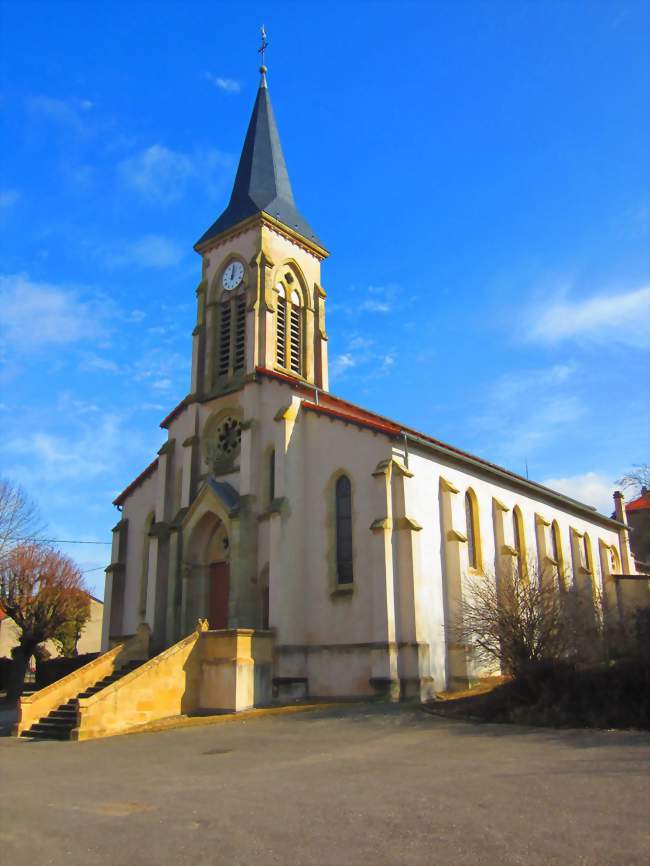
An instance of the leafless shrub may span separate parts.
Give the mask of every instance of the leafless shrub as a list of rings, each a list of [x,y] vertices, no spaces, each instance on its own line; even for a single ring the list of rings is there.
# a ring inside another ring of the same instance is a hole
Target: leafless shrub
[[[29,498],[22,488],[6,479],[0,479],[0,562],[6,557],[9,551],[18,544],[30,541],[35,538],[42,528],[37,507]]]
[[[502,672],[518,677],[537,664],[554,661],[596,660],[602,656],[602,605],[597,597],[587,592],[561,589],[556,582],[542,578],[535,563],[529,563],[526,569],[515,569],[509,577],[498,579],[493,575],[467,577],[464,584],[464,592],[455,629],[456,639],[465,644],[479,665],[489,667],[498,664]]]

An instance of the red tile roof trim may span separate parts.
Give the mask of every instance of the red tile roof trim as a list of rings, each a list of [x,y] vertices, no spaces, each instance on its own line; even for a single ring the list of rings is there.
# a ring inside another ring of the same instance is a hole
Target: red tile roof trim
[[[340,415],[342,421],[365,421],[368,426],[392,436],[408,434],[452,454],[486,467],[516,481],[577,506],[610,523],[620,524],[616,521],[599,513],[596,509],[565,496],[489,461],[471,454],[412,428],[407,427],[385,417],[361,408],[351,403],[290,376],[258,366],[256,372],[266,377],[289,383],[295,389],[315,397],[307,408],[315,407],[323,414]],[[337,407],[345,407],[344,411]]]
[[[158,457],[156,457],[137,477],[134,481],[129,484],[115,499],[112,504],[117,507],[121,506],[131,493],[147,479],[151,476],[158,466]]]
[[[384,433],[392,437],[398,437],[400,434],[400,428],[392,424],[382,423],[368,419],[365,419],[356,415],[335,410],[326,406],[309,401],[303,400],[301,404],[302,408],[308,410],[334,418],[349,423],[355,424],[362,427],[372,429],[379,432]]]
[[[164,429],[167,429],[169,425],[183,410],[191,401],[188,395],[161,421],[159,426]]]

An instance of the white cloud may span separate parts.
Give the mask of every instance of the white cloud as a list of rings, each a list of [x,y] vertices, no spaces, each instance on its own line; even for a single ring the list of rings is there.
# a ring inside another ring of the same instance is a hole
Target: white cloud
[[[213,84],[216,88],[228,93],[239,93],[241,90],[241,84],[236,80],[223,77],[215,76],[206,71],[205,76],[206,80]]]
[[[70,99],[66,100],[44,96],[36,96],[29,100],[28,107],[32,113],[43,118],[62,124],[81,133],[88,131],[87,120],[82,116],[94,107],[93,102],[87,99]]]
[[[6,210],[12,207],[20,198],[20,192],[13,189],[7,189],[3,190],[0,190],[0,209]]]
[[[77,292],[51,284],[31,281],[25,274],[0,276],[0,326],[2,330],[2,341],[23,353],[43,347],[69,344],[99,337],[104,331],[99,305],[91,301],[83,301]]]
[[[96,370],[104,372],[119,372],[120,368],[116,362],[108,358],[102,357],[93,353],[84,354],[81,365],[83,370]]]
[[[124,442],[129,438],[121,428],[120,419],[107,413],[102,413],[93,418],[93,423],[84,423],[82,430],[59,435],[43,430],[25,434],[9,440],[3,450],[18,461],[18,466],[14,468],[12,474],[17,475],[23,483],[41,484],[80,480],[89,481],[101,476],[111,476],[114,470],[112,463],[115,455],[123,454]]]
[[[360,335],[350,335],[346,343],[346,351],[336,356],[330,361],[329,368],[331,377],[335,379],[343,378],[352,368],[357,370],[356,374],[363,382],[385,375],[390,372],[395,363],[396,357],[394,351],[379,350],[372,340]]]
[[[596,507],[598,511],[609,516],[613,511],[613,502],[612,495],[617,486],[604,475],[593,472],[588,472],[580,475],[557,478],[548,478],[541,482],[545,486],[588,505]]]
[[[160,144],[156,143],[137,154],[122,161],[118,170],[124,182],[147,199],[167,204],[178,200],[185,194],[190,184],[197,184],[211,195],[220,194],[228,177],[232,163],[231,157],[214,149],[200,150],[190,153],[175,151]]]
[[[374,286],[370,285],[367,290],[368,297],[362,301],[358,308],[358,310],[383,314],[390,312],[393,308],[395,295],[397,290],[395,286]]]
[[[176,265],[183,259],[183,251],[179,244],[172,240],[158,235],[148,235],[135,242],[122,246],[118,252],[109,253],[105,260],[109,266],[123,266],[132,265],[162,269]]]
[[[329,373],[334,377],[341,376],[346,371],[355,366],[357,362],[351,353],[344,353],[334,358],[329,364]]]
[[[578,368],[570,362],[546,368],[531,369],[504,374],[491,386],[483,386],[481,399],[467,419],[466,427],[480,434],[480,444],[474,446],[479,452],[491,454],[491,458],[518,462],[537,453],[549,442],[559,437],[584,419],[587,410],[581,399],[573,390]]]
[[[527,337],[532,341],[551,344],[570,339],[586,339],[600,343],[611,343],[640,348],[648,347],[650,338],[646,324],[650,319],[650,285],[618,294],[601,294],[578,300],[563,298],[548,301],[537,306],[528,313]]]
[[[369,299],[362,302],[359,309],[366,311],[380,313],[387,313],[391,311],[392,307],[388,301],[380,301]]]

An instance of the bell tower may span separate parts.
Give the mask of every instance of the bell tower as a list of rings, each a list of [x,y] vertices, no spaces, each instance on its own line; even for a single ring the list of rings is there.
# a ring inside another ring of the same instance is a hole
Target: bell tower
[[[267,67],[262,66],[260,83],[243,146],[230,200],[224,211],[193,247],[202,258],[202,279],[197,289],[197,321],[193,334],[192,391],[199,399],[207,399],[240,388],[261,367],[328,390],[327,351],[324,308],[325,293],[320,284],[320,263],[329,254],[296,206],[266,82]]]

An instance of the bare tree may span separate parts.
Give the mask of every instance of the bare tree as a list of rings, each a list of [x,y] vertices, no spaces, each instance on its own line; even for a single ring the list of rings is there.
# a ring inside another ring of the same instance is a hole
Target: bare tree
[[[457,639],[467,646],[478,663],[488,665],[497,663],[502,671],[516,677],[526,673],[534,665],[547,661],[592,656],[596,654],[602,632],[598,600],[587,592],[560,589],[557,583],[541,579],[535,564],[529,563],[527,569],[515,569],[510,577],[499,580],[492,575],[467,578],[457,624],[453,627]]]
[[[634,464],[631,470],[614,482],[625,489],[629,488],[633,488],[636,492],[640,493],[643,488],[650,489],[650,464],[645,463],[643,464]]]
[[[53,549],[34,543],[16,546],[6,554],[0,564],[0,609],[15,622],[20,632],[19,643],[13,652],[14,662],[7,697],[14,699],[19,697],[22,692],[25,673],[30,658],[41,643],[55,636],[64,623],[86,621],[90,614],[90,598],[78,568],[68,557]]]
[[[0,562],[16,544],[34,539],[42,529],[37,507],[29,498],[22,488],[6,479],[0,479]]]

